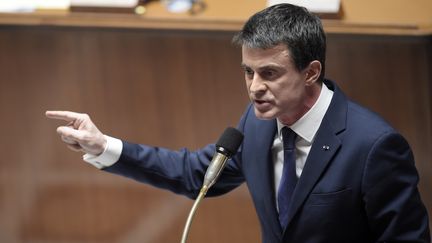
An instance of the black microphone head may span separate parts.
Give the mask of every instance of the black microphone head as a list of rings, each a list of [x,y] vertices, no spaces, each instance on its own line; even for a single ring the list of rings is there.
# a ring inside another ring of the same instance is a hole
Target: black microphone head
[[[229,127],[228,126],[219,139],[216,144],[216,147],[217,151],[229,157],[236,153],[241,144],[243,140],[243,134],[235,128]]]

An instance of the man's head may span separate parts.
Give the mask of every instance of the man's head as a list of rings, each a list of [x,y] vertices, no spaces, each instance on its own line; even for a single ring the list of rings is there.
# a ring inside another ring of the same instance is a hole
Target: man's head
[[[241,32],[234,37],[234,42],[242,46],[242,66],[245,72],[245,79],[250,98],[254,106],[256,116],[261,119],[272,119],[276,118],[284,124],[291,125],[306,113],[315,103],[319,96],[324,73],[325,51],[325,37],[320,20],[303,8],[288,4],[282,4],[270,7],[256,14],[249,19]]]
[[[294,64],[299,71],[304,69],[312,61],[316,60],[320,62],[322,67],[319,79],[321,82],[324,78],[326,45],[326,39],[320,19],[315,15],[310,13],[307,9],[289,4],[280,4],[272,6],[261,11],[252,16],[246,23],[243,28],[233,39],[234,43],[251,48],[267,49],[280,44],[286,45],[291,54]]]

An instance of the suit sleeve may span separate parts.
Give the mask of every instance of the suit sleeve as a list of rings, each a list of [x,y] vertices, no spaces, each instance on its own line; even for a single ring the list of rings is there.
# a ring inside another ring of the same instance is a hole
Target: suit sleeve
[[[194,151],[190,151],[186,149],[175,151],[163,148],[131,143],[123,141],[123,149],[119,159],[116,163],[103,169],[108,172],[120,175],[148,184],[180,194],[186,195],[187,197],[194,198],[198,195],[202,185],[204,176],[208,166],[215,152],[215,145],[211,144],[200,150]],[[218,180],[208,191],[207,196],[217,196],[228,192],[242,184],[245,180],[241,166],[241,156],[242,146],[239,150],[227,163]],[[244,133],[244,126],[248,112],[252,109],[250,105],[239,122],[238,129]]]
[[[163,148],[131,143],[123,141],[123,150],[118,162],[109,167],[104,168],[105,171],[120,175],[160,188],[169,190],[175,193],[181,194],[191,198],[196,198],[201,188],[205,173],[215,151],[215,146],[211,144],[198,151],[190,151],[186,149],[175,151]],[[243,182],[243,177],[234,160],[229,160],[218,182],[211,188],[207,194],[209,196],[216,196],[230,191],[239,185]]]
[[[369,154],[363,177],[363,183],[362,187],[366,213],[367,213],[370,228],[375,242],[419,242],[430,243],[430,238],[427,211],[421,200],[417,187],[419,179],[417,171],[414,164],[414,160],[412,152],[406,140],[400,135],[396,133],[391,132],[383,135],[375,142]]]

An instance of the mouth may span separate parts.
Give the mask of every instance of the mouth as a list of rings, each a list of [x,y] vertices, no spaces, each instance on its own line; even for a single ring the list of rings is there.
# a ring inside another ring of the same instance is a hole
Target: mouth
[[[253,99],[254,106],[259,110],[266,110],[270,108],[271,106],[271,102],[266,100],[257,99]]]
[[[260,99],[252,99],[254,103],[259,104],[271,103],[269,101]]]

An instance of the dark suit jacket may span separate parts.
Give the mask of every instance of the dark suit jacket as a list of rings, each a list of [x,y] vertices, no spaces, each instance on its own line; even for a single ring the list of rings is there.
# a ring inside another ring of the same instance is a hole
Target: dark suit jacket
[[[245,135],[244,141],[239,151],[226,167],[218,181],[209,191],[208,196],[220,195],[227,192],[246,182],[254,202],[262,230],[262,241],[266,243],[288,242],[293,243],[333,243],[344,242],[348,243],[387,242],[430,242],[427,212],[421,200],[417,189],[418,177],[411,149],[405,139],[377,115],[348,100],[335,84],[326,80],[326,85],[335,92],[328,110],[317,133],[291,202],[289,222],[285,232],[280,228],[276,206],[271,149],[276,131],[276,120],[257,120],[252,105],[248,107],[241,120],[238,127]],[[173,151],[161,148],[123,142],[124,146],[121,157],[117,163],[105,170],[125,176],[195,198],[199,192],[204,174],[214,152],[214,145],[210,145],[198,151],[192,152],[187,150]]]

